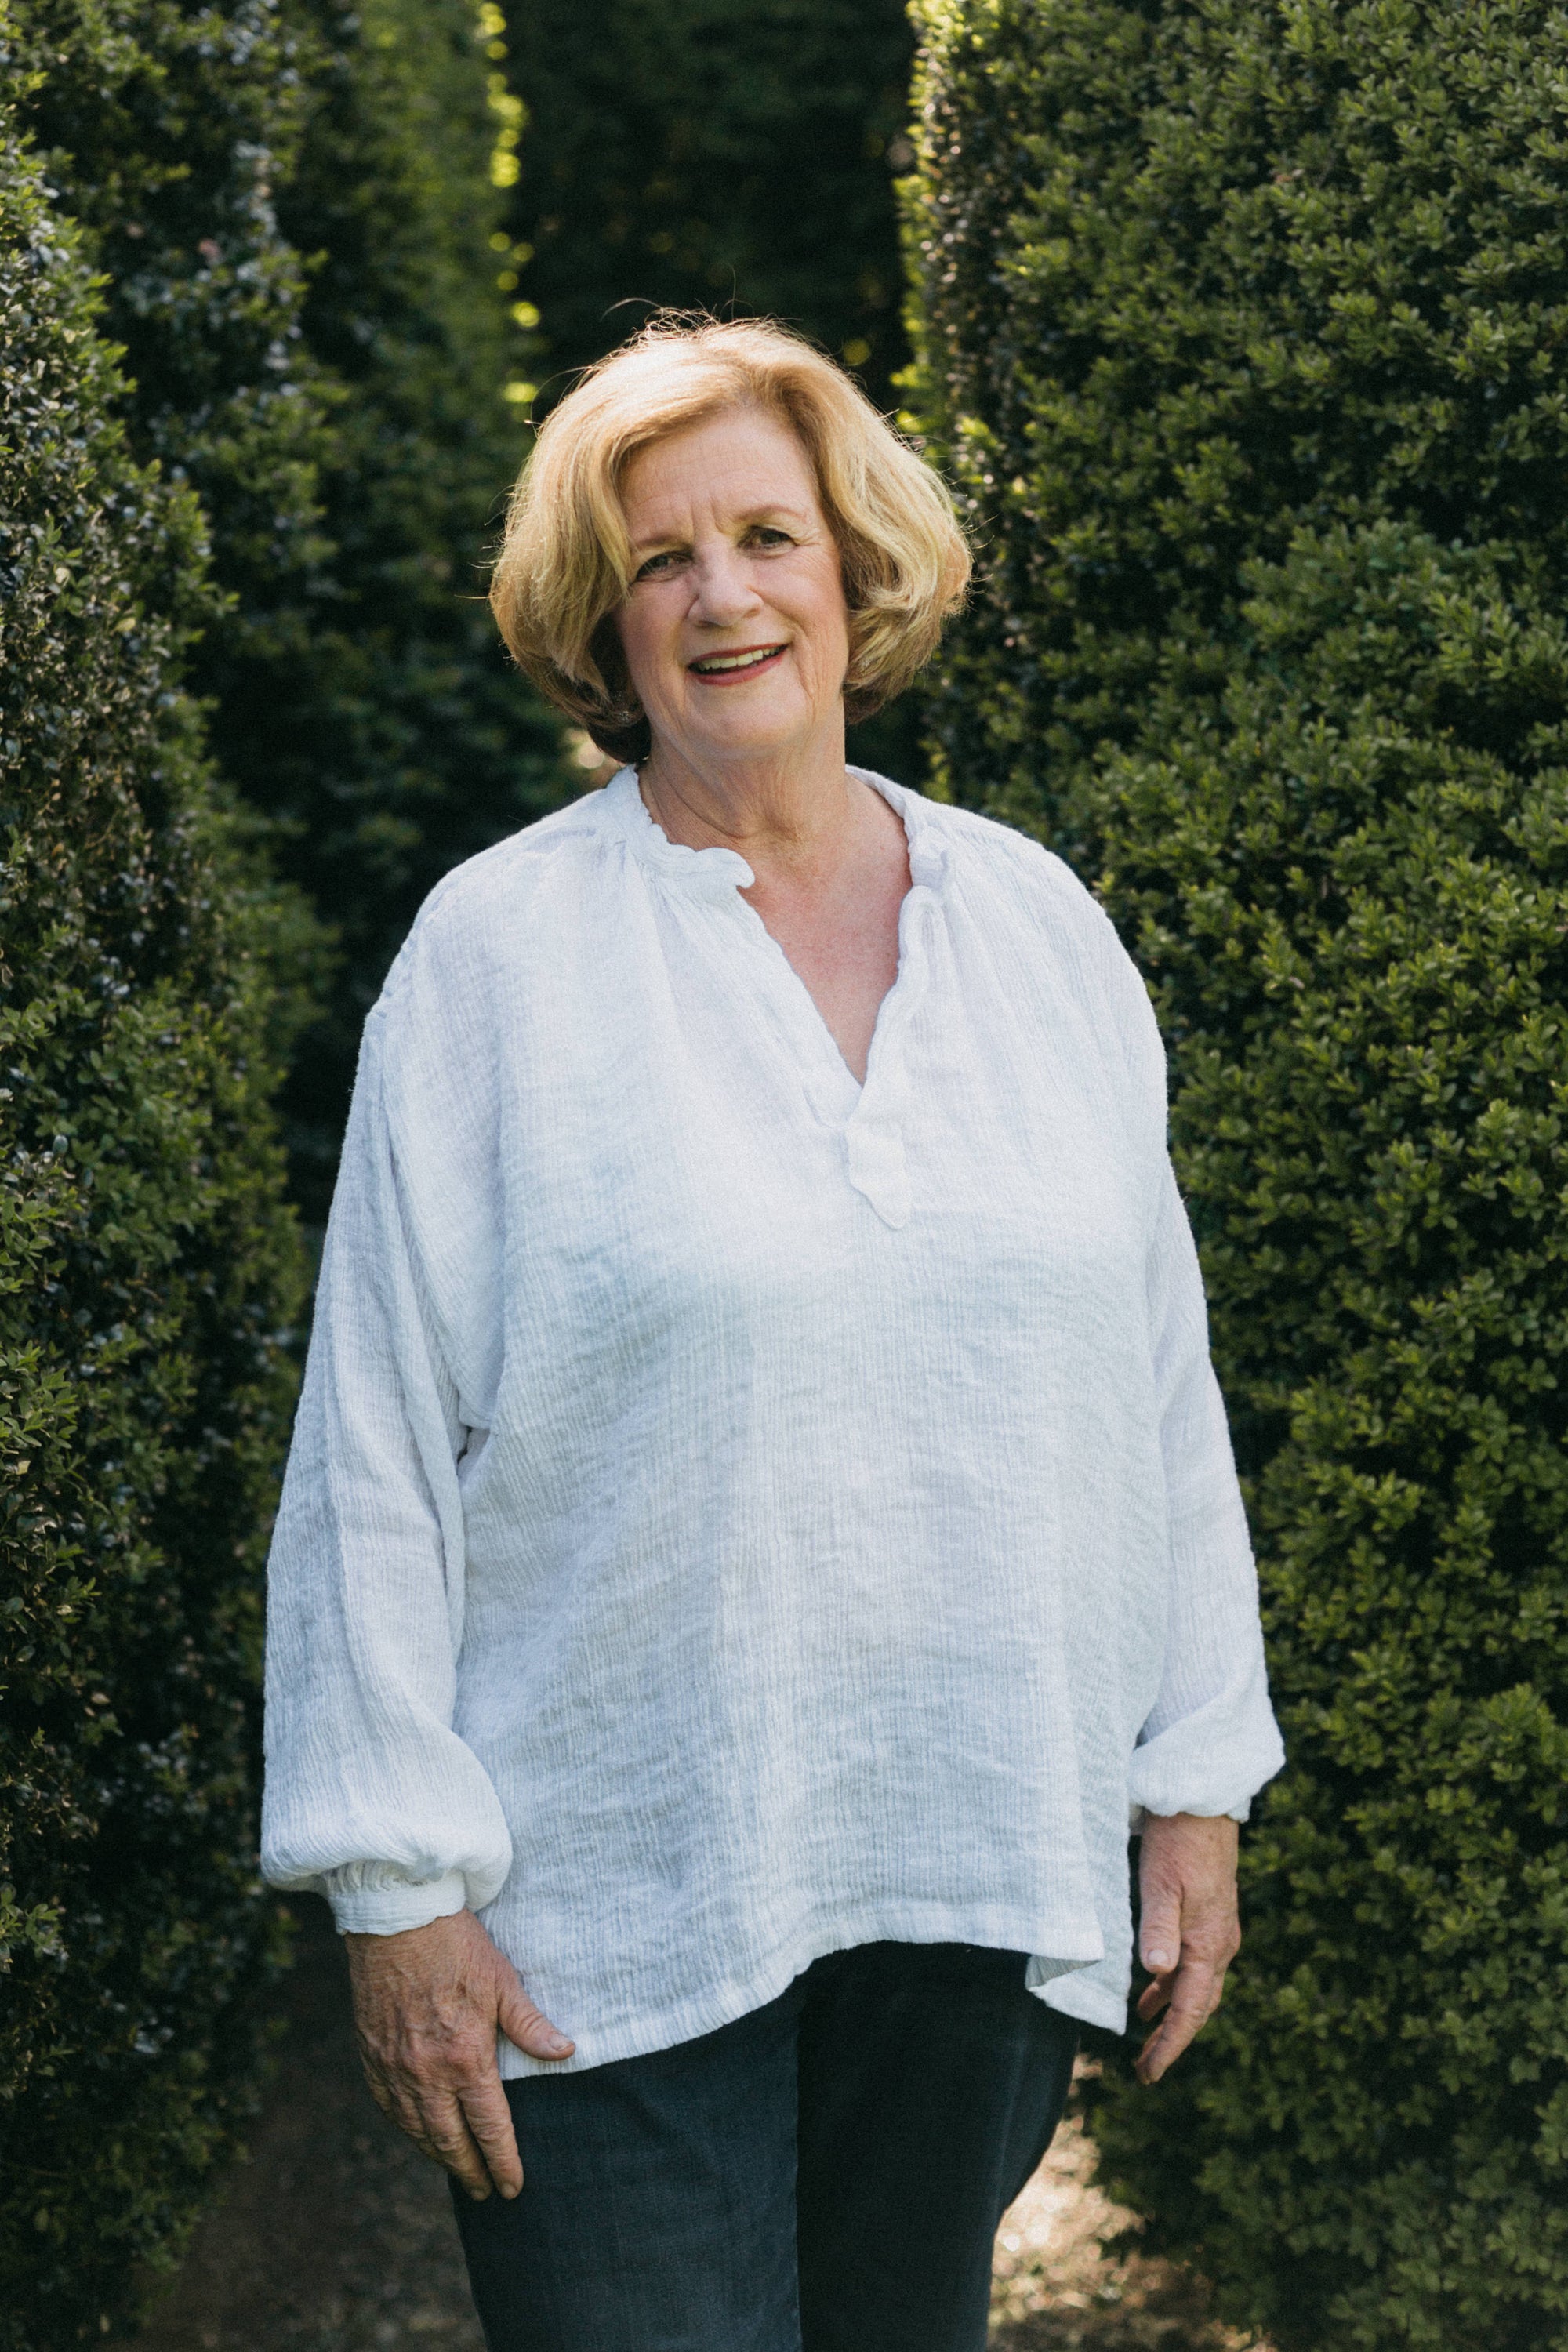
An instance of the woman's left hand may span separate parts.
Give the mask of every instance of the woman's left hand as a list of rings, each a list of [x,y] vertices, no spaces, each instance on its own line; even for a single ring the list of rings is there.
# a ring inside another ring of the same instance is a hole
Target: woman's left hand
[[[1180,2056],[1220,2004],[1226,1972],[1241,1942],[1237,1895],[1237,1825],[1230,1817],[1145,1816],[1141,1840],[1140,1877],[1141,1911],[1140,1958],[1153,1979],[1136,2005],[1142,2021],[1161,2021],[1142,2046],[1134,2070],[1144,2084],[1155,2083]]]

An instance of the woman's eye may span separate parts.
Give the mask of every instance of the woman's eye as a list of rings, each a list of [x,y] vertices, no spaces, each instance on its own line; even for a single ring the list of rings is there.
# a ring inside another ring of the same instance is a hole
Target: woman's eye
[[[792,543],[788,533],[773,527],[759,527],[755,528],[752,535],[753,542],[764,546],[786,546]]]
[[[680,559],[679,551],[663,551],[647,559],[638,569],[636,574],[637,580],[659,576],[674,567]]]

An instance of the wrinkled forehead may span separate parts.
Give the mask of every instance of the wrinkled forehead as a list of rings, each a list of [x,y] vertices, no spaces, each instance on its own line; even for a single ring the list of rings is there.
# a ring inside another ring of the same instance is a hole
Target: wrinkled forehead
[[[706,522],[728,527],[779,509],[803,521],[821,521],[821,498],[812,456],[791,421],[773,409],[751,403],[731,404],[672,428],[629,453],[620,470],[616,490],[629,536],[635,542]]]

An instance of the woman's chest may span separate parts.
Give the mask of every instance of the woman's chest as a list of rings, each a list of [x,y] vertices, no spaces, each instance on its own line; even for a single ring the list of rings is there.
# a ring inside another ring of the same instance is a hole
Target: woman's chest
[[[520,991],[493,1040],[506,1147],[500,1195],[502,1290],[478,1311],[505,1317],[510,1363],[538,1365],[542,1350],[647,1363],[678,1347],[732,1361],[768,1345],[805,1349],[858,1324],[886,1338],[989,1321],[1017,1336],[1092,1328],[1141,1297],[1152,1171],[1139,1161],[1118,1083],[1091,1016],[1044,985],[1025,1002],[1003,1002],[959,961],[935,923],[905,940],[897,980],[879,1015],[864,1087],[857,1087],[807,992],[773,944],[721,933],[704,953],[668,953],[583,971],[568,1049],[536,1033],[537,993]]]

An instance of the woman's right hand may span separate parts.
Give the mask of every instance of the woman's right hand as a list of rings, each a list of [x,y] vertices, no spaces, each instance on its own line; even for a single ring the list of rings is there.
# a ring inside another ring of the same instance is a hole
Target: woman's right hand
[[[367,2081],[379,2107],[426,2154],[453,2172],[472,2199],[482,2201],[495,2187],[506,2199],[517,2196],[524,2176],[496,2055],[498,2032],[531,2057],[563,2060],[575,2048],[531,2001],[519,1978],[472,1913],[467,1910],[395,1935],[348,1934],[346,1937],[358,2045]]]

